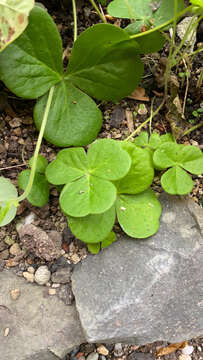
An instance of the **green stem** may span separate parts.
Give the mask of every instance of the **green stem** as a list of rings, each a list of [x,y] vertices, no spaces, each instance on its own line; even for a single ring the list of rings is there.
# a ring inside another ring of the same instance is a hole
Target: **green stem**
[[[175,13],[173,20],[173,32],[170,46],[168,59],[166,69],[164,85],[164,90],[165,98],[166,98],[168,90],[168,81],[170,72],[173,64],[172,65],[173,56],[173,52],[175,44],[176,26],[178,17],[177,14],[178,4],[178,0],[174,0],[174,15]]]
[[[27,186],[23,194],[15,200],[19,202],[25,199],[29,194],[31,190],[33,183],[36,170],[37,160],[41,144],[44,133],[51,104],[54,91],[54,86],[50,89],[47,102],[40,130],[36,146],[33,158],[33,162],[29,179]]]
[[[150,122],[153,117],[158,113],[165,102],[165,98],[163,98],[163,100],[161,104],[159,106],[153,113],[151,112],[150,116],[139,126],[137,128],[132,134],[127,137],[124,141],[128,141],[138,133],[148,122]]]
[[[100,18],[104,23],[107,23],[107,20],[106,19],[100,11],[96,4],[94,0],[89,0],[92,5],[96,11]]]
[[[176,20],[176,19],[175,15],[173,18],[162,24],[156,27],[145,32],[143,32],[133,35],[130,36],[130,39],[134,39],[142,36],[145,36],[154,32],[162,29],[166,27],[172,23]],[[182,16],[186,13],[191,10],[193,6],[191,6],[193,5],[189,6],[180,12],[178,14],[178,18]]]
[[[75,0],[72,0],[73,15],[74,21],[74,43],[77,39],[77,15],[76,4]]]
[[[203,126],[203,121],[198,124],[185,131],[181,137],[188,135],[190,133],[200,127]]]

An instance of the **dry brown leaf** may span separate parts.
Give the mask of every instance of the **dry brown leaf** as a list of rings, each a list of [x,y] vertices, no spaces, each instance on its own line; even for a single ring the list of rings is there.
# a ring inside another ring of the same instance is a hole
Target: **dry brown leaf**
[[[147,102],[149,101],[149,97],[145,94],[145,89],[141,87],[136,88],[132,93],[130,93],[132,94],[127,97],[134,100],[144,101],[148,101]]]
[[[160,348],[157,352],[156,355],[158,357],[165,355],[167,355],[171,353],[176,351],[177,350],[182,349],[187,345],[187,341],[183,341],[185,342],[182,342],[171,344],[168,346]]]
[[[133,115],[132,111],[128,110],[126,110],[125,113],[126,115],[127,125],[130,132],[131,133],[135,130],[134,127]]]

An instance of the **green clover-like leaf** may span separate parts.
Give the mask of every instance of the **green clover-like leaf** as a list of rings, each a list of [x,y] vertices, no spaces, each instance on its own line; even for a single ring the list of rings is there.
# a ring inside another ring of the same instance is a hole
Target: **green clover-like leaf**
[[[125,176],[129,170],[131,163],[130,157],[126,151],[122,149],[120,143],[110,139],[100,139],[91,145],[87,153],[81,148],[69,149],[62,150],[57,156],[55,160],[46,168],[46,174],[48,181],[56,185],[66,184],[61,193],[60,198],[60,205],[65,213],[74,217],[79,217],[86,216],[90,214],[97,214],[105,212],[114,204],[116,197],[116,186],[110,181],[116,180]]]
[[[18,198],[18,193],[16,187],[7,179],[3,177],[0,177],[0,227],[4,226],[11,222],[14,218],[16,214],[17,208],[17,203],[16,206],[14,202],[10,202],[10,200],[14,200]]]
[[[138,147],[131,143],[123,142],[122,144],[122,148],[127,151],[131,158],[131,167],[129,171],[126,176],[119,180],[114,183],[116,185],[118,193],[127,194],[136,194],[142,192],[148,188],[151,184],[153,180],[154,176],[154,170],[150,153],[146,149],[142,149]]]
[[[162,175],[161,180],[161,184],[164,190],[168,193],[173,195],[180,194],[178,195],[183,195],[187,194],[191,192],[194,184],[191,178],[182,168],[178,166],[174,166],[168,170]]]
[[[68,216],[68,224],[73,234],[79,239],[86,243],[96,243],[100,242],[108,236],[113,227],[115,220],[115,205],[105,212],[101,214],[91,214],[84,217],[74,217]]]
[[[33,183],[32,188],[27,198],[30,203],[35,206],[40,207],[44,206],[47,202],[49,198],[49,185],[44,175],[37,172],[36,171]],[[27,186],[30,176],[30,174],[31,170],[24,170],[19,174],[18,181],[19,187],[23,190],[25,190]]]
[[[134,195],[119,195],[116,204],[116,209],[119,223],[124,232],[128,235],[135,238],[145,238],[150,236],[157,232],[159,225],[159,218],[161,214],[161,206],[158,200],[152,190],[148,189],[142,193]]]
[[[155,166],[159,169],[165,169],[176,165],[181,167],[193,174],[199,175],[203,173],[203,155],[200,149],[194,146],[188,146],[180,144],[172,143],[166,143],[162,144],[154,153],[153,159]]]
[[[43,173],[41,174],[45,173],[46,167],[48,166],[48,162],[46,158],[44,156],[40,155],[38,155],[36,165],[36,172]],[[30,168],[32,167],[33,163],[33,161],[34,157],[31,157],[29,161],[29,164]]]

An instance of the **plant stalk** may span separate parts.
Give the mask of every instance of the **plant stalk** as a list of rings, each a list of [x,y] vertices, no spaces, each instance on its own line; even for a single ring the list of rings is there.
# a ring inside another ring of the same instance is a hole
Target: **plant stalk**
[[[77,39],[77,13],[76,4],[75,0],[72,0],[73,15],[74,21],[74,43]]]
[[[36,170],[37,160],[41,144],[45,129],[51,104],[55,87],[54,86],[50,89],[49,93],[45,110],[38,138],[34,154],[33,158],[33,162],[29,179],[27,186],[23,194],[15,200],[18,202],[19,202],[25,199],[29,194],[31,190],[33,183],[35,175]]]
[[[89,0],[92,5],[102,21],[105,23],[107,23],[107,20],[106,19],[100,11],[96,4],[94,0]]]

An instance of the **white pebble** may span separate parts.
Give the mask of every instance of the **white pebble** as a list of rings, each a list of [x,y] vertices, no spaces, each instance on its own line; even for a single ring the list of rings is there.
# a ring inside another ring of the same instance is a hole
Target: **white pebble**
[[[58,283],[53,283],[52,286],[52,288],[59,288],[60,286],[60,284]]]
[[[101,355],[107,356],[109,353],[108,349],[103,345],[101,345],[97,348],[97,352]]]
[[[182,349],[182,353],[186,355],[189,355],[193,353],[194,349],[194,347],[189,345],[187,345]]]
[[[23,276],[28,282],[32,282],[33,284],[34,280],[34,275],[28,272],[23,272]]]
[[[183,354],[179,356],[178,359],[179,360],[191,360],[191,359],[190,355]]]
[[[9,335],[10,329],[7,327],[4,331],[4,336],[7,337]]]
[[[29,273],[34,274],[35,270],[32,266],[29,266],[27,270]]]
[[[51,287],[48,291],[49,295],[53,295],[52,296],[56,294],[56,290],[52,288]]]
[[[47,266],[45,264],[44,266],[40,266],[35,273],[34,278],[35,278],[35,282],[39,284],[40,285],[45,285],[49,280],[51,276],[51,274]]]

